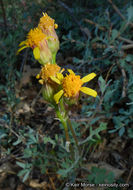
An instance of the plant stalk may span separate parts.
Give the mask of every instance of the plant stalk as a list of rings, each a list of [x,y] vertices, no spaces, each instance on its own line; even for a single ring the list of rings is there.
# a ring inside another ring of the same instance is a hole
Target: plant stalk
[[[74,139],[77,147],[80,152],[80,148],[78,144],[78,140],[73,129],[70,119],[68,119],[68,123],[71,131]]]

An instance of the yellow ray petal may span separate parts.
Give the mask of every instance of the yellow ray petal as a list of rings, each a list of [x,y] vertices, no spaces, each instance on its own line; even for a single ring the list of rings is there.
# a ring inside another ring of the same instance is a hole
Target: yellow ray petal
[[[62,73],[57,73],[56,76],[57,74],[57,79],[61,81],[62,81],[64,77]]]
[[[33,51],[34,58],[37,60],[40,59],[40,51],[38,47],[35,47]]]
[[[43,85],[44,83],[45,82],[41,79],[40,78],[39,83]]]
[[[54,24],[55,29],[59,28],[58,27],[58,24]]]
[[[93,79],[96,75],[95,73],[91,73],[81,79],[83,83],[89,82],[89,81]]]
[[[91,96],[96,97],[97,96],[97,92],[94,90],[87,87],[81,87],[80,90],[81,91],[86,94]]]
[[[23,41],[18,45],[21,46],[26,45],[26,40],[24,41]]]
[[[60,99],[64,92],[65,91],[61,90],[59,92],[54,95],[54,99],[57,104],[59,103],[59,99]]]
[[[22,47],[18,50],[16,54],[20,54],[18,53],[29,46],[24,46]]]
[[[67,69],[67,71],[71,74],[75,74],[71,69]]]
[[[65,69],[63,69],[65,68],[61,69],[60,73],[64,72]]]
[[[60,80],[53,76],[50,76],[50,79],[58,84],[61,84]]]
[[[37,74],[36,77],[36,79],[39,79],[40,78],[40,74]]]

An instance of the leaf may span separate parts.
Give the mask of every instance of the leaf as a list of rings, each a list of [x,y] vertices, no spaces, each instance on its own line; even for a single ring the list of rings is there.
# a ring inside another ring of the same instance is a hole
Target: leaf
[[[129,128],[128,130],[128,134],[129,138],[133,138],[133,128]]]
[[[30,172],[30,170],[26,170],[26,172],[24,176],[22,181],[24,182],[28,179]]]
[[[133,55],[132,54],[128,54],[126,57],[126,61],[128,62],[132,62],[133,58]]]
[[[59,169],[57,173],[61,175],[63,177],[67,177],[69,173],[74,171],[74,168],[78,167],[79,160],[81,159],[78,155],[77,157],[73,164],[69,163],[68,164],[68,168],[63,169],[65,168],[61,169]],[[62,164],[64,167],[64,162]]]
[[[107,173],[106,178],[106,183],[112,183],[114,179],[117,179],[121,177],[119,176],[122,176],[125,171],[124,169],[119,169],[110,165],[105,162],[99,162],[98,164],[94,163],[92,163],[86,164],[83,166],[89,170],[94,171],[91,173],[94,174],[99,170],[100,171],[99,169],[105,169],[106,171],[106,175]],[[97,175],[93,175],[93,178],[95,176]],[[91,178],[92,178],[92,177],[88,177]],[[93,167],[93,170],[92,169]],[[97,169],[94,169],[95,168]]]
[[[99,162],[98,166],[100,167],[98,168],[103,168],[107,171],[108,175],[110,173],[112,173],[115,179],[116,179],[120,178],[121,174],[122,176],[125,171],[124,169],[119,169],[110,165],[110,164],[105,163],[107,162]],[[111,183],[113,182],[111,181],[110,181]]]
[[[24,175],[27,169],[24,169],[20,171],[18,171],[20,172],[16,175],[20,177]]]
[[[29,146],[31,144],[37,144],[38,142],[38,134],[34,135],[35,134],[31,134],[30,133],[28,142]]]
[[[119,33],[116,29],[113,29],[112,32],[112,40],[114,40],[118,37]]]
[[[7,134],[3,133],[4,134],[0,134],[0,139],[2,139],[2,138],[7,136]]]
[[[22,168],[25,169],[26,165],[25,163],[19,162],[17,160],[16,164]]]
[[[92,120],[90,123],[90,125],[92,125],[98,121],[101,117],[97,117],[93,119]]]
[[[108,89],[105,94],[104,97],[104,102],[108,102],[113,96],[113,94],[115,90],[116,89],[113,90],[109,89],[111,90]]]
[[[50,137],[46,137],[45,135],[44,140],[44,144],[49,143],[53,145],[53,149],[54,148],[56,144],[54,140],[53,141]]]
[[[63,177],[67,177],[67,174],[65,169],[59,169],[57,173]]]
[[[91,173],[88,177],[89,182],[92,183],[98,184],[107,183],[112,183],[114,180],[114,176],[113,172],[110,172],[108,173],[105,168],[100,168],[93,166],[91,169]]]
[[[125,127],[123,127],[119,130],[119,134],[120,138],[124,133],[125,131]]]
[[[84,140],[80,142],[79,141],[79,145],[83,144],[90,141],[91,139],[91,141],[95,141],[94,136],[95,136],[100,139],[99,131],[100,132],[104,130],[106,130],[107,126],[107,123],[103,122],[101,122],[99,127],[97,129],[93,130],[92,131],[92,127],[90,127],[90,135]]]
[[[107,132],[112,133],[113,133],[117,131],[119,129],[112,129],[114,130],[110,130]]]
[[[21,143],[22,141],[22,139],[18,138],[17,141],[16,141],[12,144],[15,146]]]
[[[128,21],[133,21],[133,6],[130,6],[127,10]]]
[[[98,79],[99,84],[101,92],[102,92],[102,95],[105,91],[106,87],[106,83],[102,76],[101,75]]]
[[[24,151],[24,157],[26,158],[30,158],[32,155],[33,154],[31,149],[29,148],[25,148]]]
[[[115,173],[112,172],[108,173],[107,178],[106,176],[107,182],[112,183],[113,183],[114,179],[114,174]]]

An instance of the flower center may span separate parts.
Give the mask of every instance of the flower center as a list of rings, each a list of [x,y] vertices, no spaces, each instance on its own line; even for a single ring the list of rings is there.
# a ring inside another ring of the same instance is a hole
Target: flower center
[[[82,80],[81,80],[79,75],[76,76],[74,73],[71,73],[65,77],[62,82],[64,92],[64,96],[69,97],[74,97],[78,94],[83,83]]]
[[[43,17],[40,18],[40,21],[38,27],[41,28],[46,29],[50,29],[55,28],[55,30],[58,26],[59,25],[55,24],[55,20],[48,16],[46,12],[45,15],[43,12]]]
[[[44,39],[46,39],[46,35],[43,33],[41,29],[37,28],[33,29],[31,29],[27,36],[26,45],[31,47],[32,48],[37,47],[35,46],[40,46],[40,42]]]
[[[42,67],[40,75],[40,79],[41,78],[46,81],[49,79],[51,80],[50,77],[52,76],[56,76],[57,72],[58,74],[61,68],[56,64],[51,64],[47,63],[44,67]]]

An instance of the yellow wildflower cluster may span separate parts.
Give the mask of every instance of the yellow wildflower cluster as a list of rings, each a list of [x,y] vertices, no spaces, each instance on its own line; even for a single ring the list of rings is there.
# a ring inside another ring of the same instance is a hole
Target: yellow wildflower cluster
[[[36,78],[39,79],[39,83],[43,85],[47,83],[52,84],[55,86],[56,86],[56,92],[54,95],[54,99],[57,104],[58,104],[60,99],[62,96],[63,95],[69,99],[74,98],[78,98],[79,96],[80,91],[88,95],[95,97],[97,96],[97,92],[94,90],[87,87],[82,87],[83,84],[90,81],[91,80],[97,75],[94,73],[89,74],[81,79],[79,75],[75,75],[75,74],[72,70],[68,69],[69,75],[67,75],[64,77],[62,73],[65,70],[60,68],[57,64],[51,64],[49,63],[42,67],[40,74],[38,74]],[[60,90],[57,92],[58,88]]]
[[[60,99],[64,97],[64,99],[78,99],[80,91],[89,95],[95,97],[97,96],[97,92],[87,87],[83,87],[83,84],[93,79],[96,75],[95,73],[92,73],[82,78],[78,75],[75,74],[72,70],[68,69],[69,74],[65,76],[61,73],[65,70],[60,68],[55,62],[56,54],[59,48],[59,42],[58,37],[55,31],[55,30],[58,26],[59,25],[55,24],[55,20],[51,18],[46,14],[48,13],[43,14],[43,15],[40,19],[38,26],[38,27],[35,28],[30,30],[25,41],[22,41],[19,46],[20,46],[18,53],[25,48],[30,47],[32,48],[33,52],[34,58],[39,61],[39,63],[43,65],[43,66],[40,72],[37,76],[36,78],[39,79],[39,83],[43,85],[43,95],[46,100],[53,102],[53,100],[57,104],[59,103]]]
[[[47,13],[43,13],[43,17],[41,18],[40,19],[40,23],[39,21],[38,27],[35,28],[30,30],[25,41],[22,41],[19,45],[20,47],[18,51],[16,52],[18,53],[24,49],[28,47],[30,47],[34,50],[33,51],[34,58],[38,60],[40,64],[44,65],[48,62],[55,63],[55,60],[56,54],[59,48],[59,41],[57,36],[55,30],[58,26],[53,19],[48,16]]]

